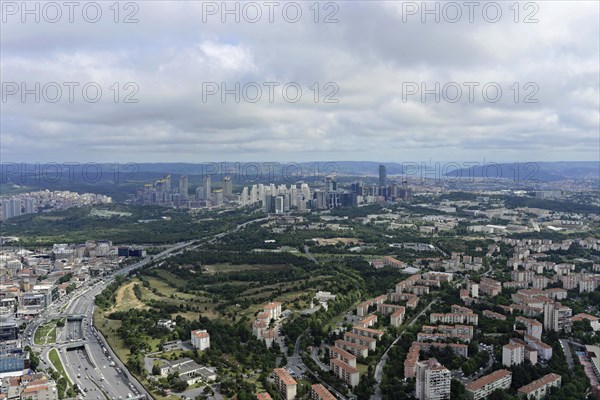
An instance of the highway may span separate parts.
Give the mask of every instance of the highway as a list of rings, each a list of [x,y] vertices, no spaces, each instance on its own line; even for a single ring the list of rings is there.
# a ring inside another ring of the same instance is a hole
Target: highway
[[[203,244],[195,244],[196,240],[179,243],[154,256],[148,256],[136,263],[119,270],[106,280],[97,279],[79,288],[67,297],[52,304],[35,318],[25,329],[23,338],[25,345],[29,345],[36,351],[41,353],[40,359],[44,368],[52,366],[47,355],[51,349],[56,349],[70,381],[82,389],[82,393],[78,398],[104,399],[153,398],[142,385],[134,378],[112,350],[102,335],[93,325],[94,301],[96,296],[109,285],[114,282],[115,276],[128,274],[149,264],[176,254],[181,254],[185,248],[196,249]],[[36,329],[45,322],[66,318],[65,328],[57,328],[57,343],[42,346],[33,344]],[[213,242],[250,224],[266,220],[268,216],[240,224],[226,232],[220,233],[209,238],[208,243]]]

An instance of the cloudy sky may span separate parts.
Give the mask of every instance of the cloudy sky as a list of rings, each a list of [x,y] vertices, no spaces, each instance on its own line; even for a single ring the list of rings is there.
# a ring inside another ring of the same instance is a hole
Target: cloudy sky
[[[2,161],[55,162],[154,162],[370,160],[377,161],[527,161],[598,160],[600,149],[599,1],[590,1],[484,2],[435,2],[353,1],[246,2],[156,1],[81,3],[72,8],[59,3],[29,2],[29,14],[20,2],[2,1],[1,63],[2,99],[0,154]]]

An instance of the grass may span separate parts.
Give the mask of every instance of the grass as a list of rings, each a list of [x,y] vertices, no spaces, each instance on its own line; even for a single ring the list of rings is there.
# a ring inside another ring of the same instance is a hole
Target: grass
[[[69,386],[73,385],[72,384],[68,377],[60,359],[58,352],[56,349],[52,349],[49,353],[49,357],[50,361],[56,370],[58,372],[65,378],[68,383]]]
[[[126,311],[134,308],[139,309],[143,309],[148,308],[143,302],[136,297],[133,291],[134,284],[139,284],[141,287],[141,282],[137,282],[133,281],[119,288],[115,296],[115,306],[111,308],[109,312],[122,311]]]
[[[50,323],[42,325],[36,330],[34,337],[34,343],[37,345],[51,344],[56,342],[56,321],[51,321]]]
[[[102,311],[95,307],[94,314],[94,324],[96,328],[100,330],[108,342],[110,346],[122,362],[126,362],[130,352],[123,342],[116,333],[116,331],[121,324],[121,321],[107,319]]]

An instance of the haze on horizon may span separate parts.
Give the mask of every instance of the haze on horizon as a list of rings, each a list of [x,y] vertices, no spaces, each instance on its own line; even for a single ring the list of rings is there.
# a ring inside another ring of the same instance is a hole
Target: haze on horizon
[[[522,1],[517,23],[510,3],[500,2],[503,15],[495,24],[482,17],[481,9],[490,2],[480,2],[471,23],[466,13],[454,24],[447,15],[437,23],[431,15],[425,20],[404,2],[370,1],[337,2],[327,10],[322,2],[317,23],[310,3],[302,3],[302,18],[292,24],[276,9],[273,23],[269,22],[263,2],[257,2],[263,13],[261,20],[249,23],[247,13],[237,23],[231,15],[210,14],[205,2],[137,2],[136,23],[121,23],[130,10],[121,9],[116,24],[108,3],[103,3],[103,17],[96,23],[86,22],[76,10],[73,24],[65,16],[57,23],[35,22],[31,16],[23,23],[20,15],[3,8],[0,40],[2,81],[0,156],[2,162],[176,162],[349,160],[401,161],[598,161],[600,145],[600,30],[598,22],[600,3],[587,1],[561,2],[532,2],[538,9],[525,9]],[[10,83],[31,88],[36,84],[58,83],[64,91],[60,102],[36,101],[33,95],[10,94]],[[237,103],[233,96],[205,95],[213,83],[231,88],[257,82],[264,94],[255,104],[244,97]],[[433,89],[438,82],[443,87],[452,82],[464,89],[459,101],[435,101],[434,96],[407,95],[407,90],[422,87]],[[76,94],[73,102],[68,101],[64,82],[94,83],[103,89],[101,100],[93,104]],[[290,102],[278,95],[269,102],[264,82],[295,83],[303,90],[298,102]],[[498,102],[485,101],[480,88],[493,82],[503,89]],[[124,97],[133,92],[125,84],[135,83],[137,103],[125,103]],[[468,99],[467,82],[476,82],[473,102]],[[115,103],[113,85],[116,81],[120,90]],[[319,102],[314,101],[316,81],[319,89]],[[339,22],[323,23],[328,15]],[[524,23],[529,14],[538,22]],[[520,92],[515,102],[515,81]],[[327,95],[338,102],[324,102]],[[538,102],[524,102],[527,95]]]

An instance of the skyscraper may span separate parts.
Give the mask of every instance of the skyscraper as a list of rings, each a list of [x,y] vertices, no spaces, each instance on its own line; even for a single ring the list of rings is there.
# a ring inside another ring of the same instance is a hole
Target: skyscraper
[[[387,180],[386,166],[384,165],[379,165],[379,187],[381,188],[385,187]]]
[[[188,177],[184,175],[180,177],[179,182],[179,189],[180,199],[186,201],[187,201],[189,197],[188,190]]]
[[[211,200],[212,187],[211,184],[211,175],[206,175],[204,178],[204,196],[203,196],[205,200]]]
[[[223,193],[224,197],[228,198],[232,196],[232,183],[231,178],[230,176],[226,176],[223,181]]]

